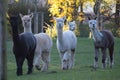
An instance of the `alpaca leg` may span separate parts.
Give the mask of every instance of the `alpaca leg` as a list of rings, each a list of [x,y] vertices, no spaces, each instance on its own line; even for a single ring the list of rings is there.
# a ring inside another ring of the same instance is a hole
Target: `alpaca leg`
[[[71,53],[70,59],[71,57],[70,62],[69,70],[70,69],[72,69],[74,65],[74,59],[75,53],[75,49],[73,49],[72,48]]]
[[[37,57],[36,58],[35,62],[36,60],[35,65],[35,66],[37,70],[41,70],[40,62],[40,58],[42,57],[39,56]]]
[[[62,62],[64,54],[65,53],[60,53],[61,62]]]
[[[95,70],[98,66],[98,62],[99,50],[98,48],[95,48],[95,52],[94,65]]]
[[[109,49],[110,61],[110,67],[111,69],[114,63],[113,60],[113,56],[114,46],[110,48]]]
[[[66,51],[63,56],[62,65],[62,69],[64,70],[68,70],[70,66],[71,58],[71,53],[68,51]]]
[[[64,64],[63,60],[64,52],[62,52],[60,53],[61,63],[61,67],[63,70],[63,64]]]
[[[32,53],[28,54],[26,58],[27,58],[28,66],[28,70],[27,74],[31,74],[33,70],[33,62],[34,54],[34,50]]]
[[[102,67],[105,68],[106,66],[105,59],[106,61],[106,48],[104,49],[102,49]]]
[[[43,52],[42,54],[43,66],[41,71],[43,71],[43,72],[48,70],[48,66],[50,61],[50,53],[48,52]]]
[[[23,71],[22,70],[22,66],[25,59],[25,57],[19,56],[15,56],[17,65],[17,73],[16,71],[17,76],[18,76],[22,75]]]
[[[41,58],[41,52],[35,52],[34,61],[33,65],[35,66],[37,70],[41,70],[40,62]]]

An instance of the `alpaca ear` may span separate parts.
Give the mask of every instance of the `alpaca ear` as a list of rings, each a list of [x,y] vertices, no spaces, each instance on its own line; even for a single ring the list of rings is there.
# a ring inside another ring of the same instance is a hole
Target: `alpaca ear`
[[[22,18],[23,16],[20,12],[19,16]]]
[[[68,22],[68,26],[70,24],[69,20]]]
[[[33,19],[33,13],[32,13],[29,15],[31,19],[32,17]]]
[[[66,16],[64,16],[63,18],[64,22],[66,20]]]
[[[88,19],[89,20],[91,20],[89,16]]]
[[[75,21],[72,22],[75,23]]]
[[[96,20],[97,18],[98,17],[93,18]]]

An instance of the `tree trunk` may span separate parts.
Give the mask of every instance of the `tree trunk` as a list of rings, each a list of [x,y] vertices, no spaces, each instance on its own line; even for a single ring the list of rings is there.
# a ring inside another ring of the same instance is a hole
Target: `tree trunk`
[[[7,78],[6,75],[7,77],[6,72],[6,14],[5,16],[7,9],[7,0],[0,0],[0,80],[7,80]]]
[[[102,30],[101,22],[100,9],[101,1],[103,0],[96,0],[94,7],[94,13],[96,14],[97,18],[98,26],[99,30]]]
[[[83,13],[83,1],[82,3],[81,1],[80,6],[81,13]],[[80,23],[81,26],[83,24],[83,20],[81,20]],[[83,14],[79,16],[81,16],[81,18],[83,18]]]
[[[34,33],[37,34],[38,32],[38,19],[37,6],[37,0],[35,0],[34,3],[35,10],[34,13]]]
[[[38,14],[39,13],[35,12],[34,17],[34,33],[37,34],[38,32]]]
[[[115,24],[118,26],[116,27],[120,27],[120,15],[119,17],[120,13],[120,0],[116,0],[116,7],[115,20]]]
[[[43,28],[44,20],[44,12],[40,12],[40,24],[41,22],[40,27],[40,32],[43,32]]]
[[[73,14],[72,13],[73,20],[76,20],[77,16],[77,11],[76,0],[74,0],[74,7],[73,5],[74,9]]]
[[[81,0],[79,4],[80,11],[78,16],[80,16],[82,18],[83,16],[83,2]],[[81,20],[78,21],[78,26],[80,34],[81,36],[81,26],[83,26],[83,20],[81,18]]]

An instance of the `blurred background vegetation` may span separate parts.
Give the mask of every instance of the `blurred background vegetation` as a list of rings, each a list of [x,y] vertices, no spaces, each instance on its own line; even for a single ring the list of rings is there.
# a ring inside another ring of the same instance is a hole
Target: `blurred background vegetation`
[[[77,25],[75,32],[77,36],[82,37],[89,37],[90,31],[87,24],[88,20],[87,17],[92,17],[94,18],[95,16],[99,17],[99,25],[100,29],[108,29],[113,32],[114,36],[116,37],[120,37],[120,0],[84,0],[9,0],[8,6],[9,6],[8,10],[8,14],[11,15],[19,15],[19,13],[26,14],[33,13],[37,12],[38,16],[38,21],[33,21],[36,19],[33,19],[32,26],[33,32],[36,33],[34,32],[35,26],[35,22],[39,23],[37,24],[38,28],[38,32],[44,32],[48,33],[51,37],[56,37],[56,30],[55,23],[53,19],[53,17],[61,17],[66,16],[67,18],[65,22],[65,28],[64,30],[68,29],[67,24],[68,21],[72,21],[75,20]],[[19,23],[20,33],[23,32],[22,24],[20,19],[19,18]],[[11,31],[9,27],[9,31],[11,34]],[[41,27],[40,25],[42,24],[43,26]],[[42,16],[41,13],[44,13]],[[9,26],[9,21],[8,24]],[[35,14],[34,16],[36,16]],[[44,30],[41,30],[42,29]]]

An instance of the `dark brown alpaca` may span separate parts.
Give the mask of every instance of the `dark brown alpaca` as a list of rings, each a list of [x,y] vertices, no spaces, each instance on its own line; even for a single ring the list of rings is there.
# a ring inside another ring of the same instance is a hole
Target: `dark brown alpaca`
[[[28,74],[32,73],[33,63],[34,52],[35,50],[36,44],[36,40],[33,34],[28,32],[24,33],[18,34],[18,25],[17,27],[18,23],[18,17],[14,16],[10,17],[10,21],[9,19],[12,29],[13,43],[14,43],[13,48],[13,52],[15,56],[17,68],[16,74],[19,76],[20,75],[22,75],[22,68],[24,60],[27,59],[28,63],[28,70],[27,74]]]
[[[106,54],[107,56],[106,51],[108,47],[109,52],[110,62],[110,67],[112,68],[113,63],[113,59],[114,45],[114,37],[110,31],[106,30],[99,31],[97,28],[97,21],[95,20],[89,20],[89,28],[90,28],[93,35],[94,42],[95,54],[95,58],[94,67],[96,70],[97,66],[99,51],[100,48],[102,52],[102,60],[103,68],[107,67],[106,66],[105,62],[106,58]]]

